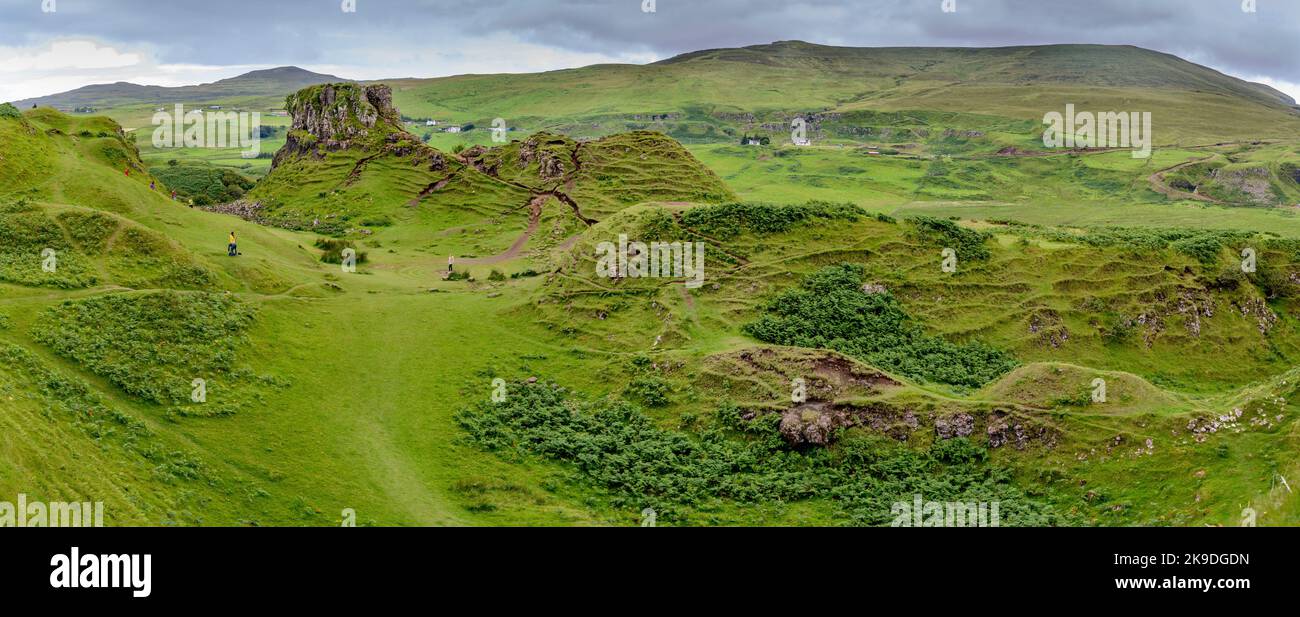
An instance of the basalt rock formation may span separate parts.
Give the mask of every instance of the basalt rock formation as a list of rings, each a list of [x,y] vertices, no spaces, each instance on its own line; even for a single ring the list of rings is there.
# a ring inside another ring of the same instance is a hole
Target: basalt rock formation
[[[292,116],[292,124],[287,136],[286,145],[276,153],[272,168],[277,167],[290,157],[308,154],[320,156],[327,151],[334,151],[356,146],[376,146],[376,138],[392,144],[419,143],[416,138],[403,130],[400,115],[392,103],[392,93],[388,86],[380,84],[366,86],[348,83],[334,83],[308,87],[286,97],[286,108]]]

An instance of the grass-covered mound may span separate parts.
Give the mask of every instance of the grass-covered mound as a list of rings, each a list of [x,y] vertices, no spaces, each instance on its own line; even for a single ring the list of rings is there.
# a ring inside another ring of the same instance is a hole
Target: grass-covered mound
[[[231,295],[190,292],[163,291],[135,294],[111,294],[80,300],[68,300],[45,311],[32,328],[33,337],[59,354],[102,376],[131,394],[156,403],[179,407],[171,410],[182,415],[227,415],[235,411],[238,401],[233,391],[237,382],[251,377],[236,359],[254,317],[254,309]],[[207,401],[200,404],[192,401],[196,379],[204,379]]]
[[[34,354],[10,343],[0,343],[0,398],[6,401],[0,423],[4,434],[24,437],[0,440],[0,458],[6,462],[6,472],[0,475],[0,489],[11,498],[20,491],[34,501],[104,501],[104,525],[149,524],[203,524],[214,498],[228,498],[229,486],[217,472],[194,454],[167,441],[138,420],[105,400],[83,381],[51,369]]]
[[[54,215],[24,200],[0,205],[0,280],[21,285],[73,289],[89,287],[108,282],[130,287],[209,288],[216,283],[216,276],[187,253],[156,232],[105,213],[85,210],[65,210]]]
[[[23,200],[0,206],[0,280],[23,285],[63,288],[67,289],[93,286],[99,279],[91,261],[68,240],[59,224],[41,210]]]
[[[766,304],[762,317],[744,326],[744,332],[764,342],[782,345],[833,349],[862,359],[874,365],[919,380],[974,387],[979,387],[1016,366],[1016,361],[1010,354],[981,343],[955,344],[928,334],[908,316],[899,303],[888,291],[870,292],[864,289],[864,270],[860,265],[844,264],[823,269],[805,278],[798,288],[786,291]]]
[[[777,431],[778,416],[769,416],[767,422],[742,422],[736,407],[724,403],[715,422],[691,432],[661,429],[632,404],[619,400],[579,401],[563,388],[547,383],[510,383],[503,403],[482,402],[457,414],[457,420],[479,446],[513,458],[538,458],[570,464],[578,481],[605,491],[614,507],[631,509],[654,508],[661,520],[695,524],[707,522],[707,511],[724,505],[819,500],[834,503],[837,521],[852,525],[890,525],[892,505],[919,494],[932,501],[999,501],[1002,525],[1055,525],[1067,519],[1017,486],[1006,469],[989,461],[988,451],[964,439],[937,442],[926,450],[913,450],[885,439],[859,435],[845,440],[833,448],[798,451],[787,448]]]

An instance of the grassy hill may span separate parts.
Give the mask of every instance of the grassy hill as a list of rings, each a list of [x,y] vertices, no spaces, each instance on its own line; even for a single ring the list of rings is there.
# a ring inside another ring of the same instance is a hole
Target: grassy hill
[[[534,129],[580,129],[595,122],[603,132],[665,124],[669,135],[716,141],[738,139],[742,130],[774,123],[775,133],[789,135],[789,119],[797,114],[845,114],[858,111],[897,112],[945,111],[998,117],[1002,122],[1027,121],[1037,126],[1045,113],[1072,103],[1080,110],[1153,112],[1157,145],[1193,145],[1296,134],[1300,119],[1293,100],[1266,86],[1245,82],[1166,54],[1125,46],[1069,45],[998,48],[846,48],[791,41],[743,48],[694,52],[649,65],[604,65],[527,75],[474,75],[418,80],[390,80],[396,103],[410,115],[486,125],[494,117],[506,118],[511,125]]]
[[[447,250],[472,260],[507,251],[513,242],[528,242],[544,217],[550,230],[550,240],[539,238],[543,246],[567,238],[603,217],[645,200],[708,201],[733,199],[735,195],[678,143],[656,133],[638,132],[581,142],[562,136],[540,133],[491,148],[479,146],[451,155],[429,147],[402,127],[399,112],[388,104],[386,87],[337,84],[304,89],[288,102],[295,119],[286,147],[277,153],[274,168],[240,203],[217,209],[246,211],[251,219],[293,229],[308,229],[363,241],[380,231],[403,242],[428,242],[421,250]],[[449,228],[463,235],[489,234],[484,238],[447,237]],[[342,110],[343,121],[317,120],[332,117],[332,109]]]
[[[79,107],[95,107],[102,111],[147,105],[159,105],[169,103],[183,103],[195,106],[225,103],[239,100],[269,97],[276,99],[307,86],[343,80],[335,76],[311,72],[297,67],[286,66],[270,69],[252,71],[238,76],[200,85],[171,87],[141,85],[125,82],[92,85],[57,94],[14,101],[13,105],[21,109],[26,109],[34,106],[51,107],[66,111]]]

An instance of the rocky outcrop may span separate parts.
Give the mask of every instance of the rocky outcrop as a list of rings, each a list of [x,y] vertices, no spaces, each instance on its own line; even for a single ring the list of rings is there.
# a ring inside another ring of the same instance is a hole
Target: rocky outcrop
[[[950,413],[917,410],[879,402],[865,405],[839,404],[828,401],[811,401],[780,411],[779,434],[792,447],[827,446],[836,440],[841,430],[857,427],[904,442],[925,427],[932,427],[935,437],[945,440],[963,437],[975,437],[983,432],[991,449],[1008,445],[1020,451],[1035,443],[1052,450],[1057,444],[1060,432],[1050,425],[1023,414],[1002,410],[974,413],[964,412]],[[765,412],[747,412],[742,414],[743,419],[752,420]]]
[[[289,157],[307,154],[318,155],[359,145],[367,145],[378,139],[389,144],[417,142],[415,138],[402,130],[400,115],[393,106],[390,87],[381,84],[365,85],[346,83],[335,83],[308,87],[286,98],[286,107],[292,117],[292,123],[286,139],[286,145],[276,153],[272,167],[276,167]]]
[[[826,446],[833,441],[838,430],[852,425],[853,421],[845,410],[832,408],[824,403],[814,403],[797,407],[783,411],[778,430],[787,443],[793,446],[813,445]]]

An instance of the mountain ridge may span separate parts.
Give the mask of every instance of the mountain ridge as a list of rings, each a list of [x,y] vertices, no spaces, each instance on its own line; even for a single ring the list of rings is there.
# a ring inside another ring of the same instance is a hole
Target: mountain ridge
[[[395,103],[410,116],[483,124],[498,116],[520,127],[555,130],[612,122],[661,121],[693,121],[740,133],[753,127],[735,125],[735,117],[751,117],[758,123],[789,123],[789,118],[814,113],[942,111],[976,114],[1037,123],[1049,112],[1073,103],[1078,109],[1150,111],[1159,115],[1159,145],[1187,145],[1260,138],[1288,138],[1300,132],[1300,109],[1288,96],[1268,86],[1248,82],[1165,53],[1130,46],[1060,45],[977,48],[834,47],[800,42],[782,42],[764,45],[696,51],[647,65],[609,64],[531,74],[472,75],[410,80],[379,80],[393,87]],[[674,136],[689,139],[689,130]]]
[[[281,66],[268,69],[254,70],[232,77],[195,85],[173,86],[142,85],[124,81],[102,84],[92,84],[64,92],[14,101],[15,107],[48,106],[62,109],[78,106],[95,106],[104,107],[117,104],[186,102],[205,102],[219,97],[285,95],[307,86],[325,83],[350,81],[336,76],[314,72],[294,66]]]
[[[1235,77],[1212,68],[1189,61],[1173,54],[1131,45],[1111,45],[1072,43],[986,47],[925,47],[903,46],[861,47],[823,45],[797,40],[791,40],[733,48],[716,48],[683,53],[651,64],[656,65],[668,65],[694,61],[707,58],[727,60],[734,60],[735,52],[746,51],[777,57],[798,53],[805,57],[813,57],[812,52],[830,53],[847,51],[861,55],[893,53],[923,54],[927,53],[967,53],[973,55],[1000,53],[1008,54],[1017,53],[1039,54],[1044,52],[1067,51],[1085,52],[1091,51],[1139,53],[1145,55],[1155,55],[1209,72],[1233,82],[1238,82],[1270,94],[1287,105],[1294,106],[1298,103],[1290,96],[1268,85]]]

